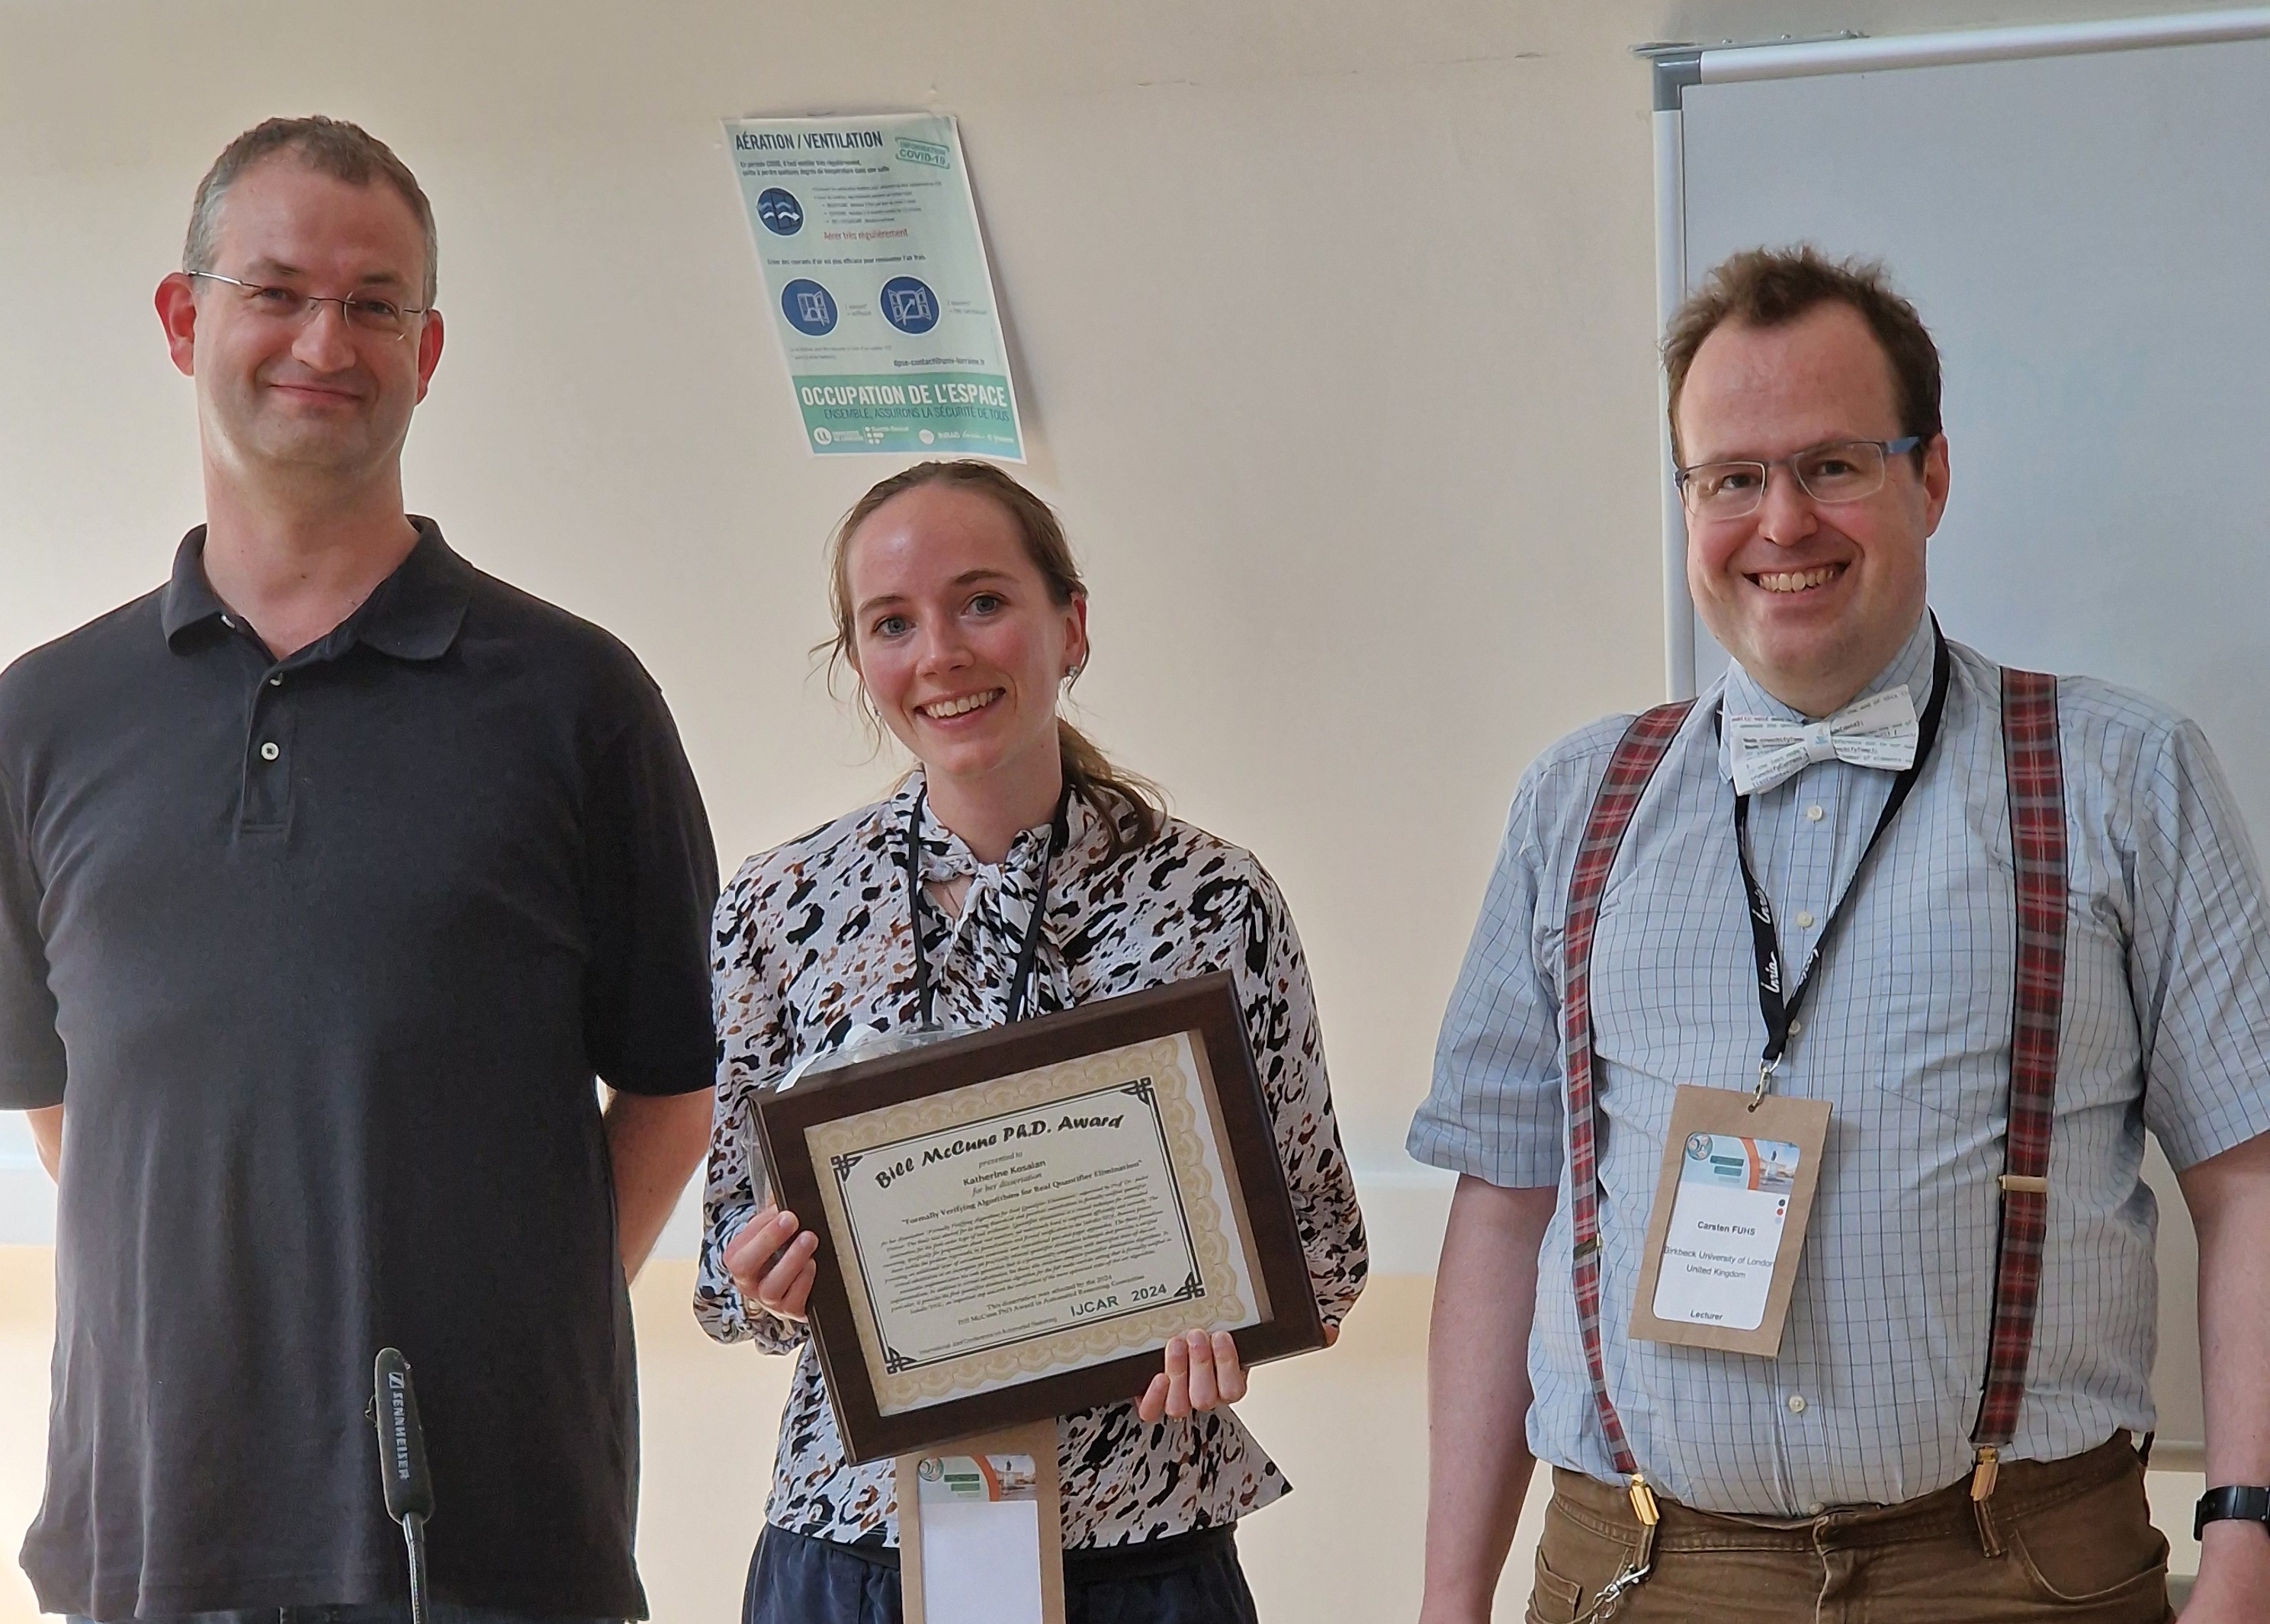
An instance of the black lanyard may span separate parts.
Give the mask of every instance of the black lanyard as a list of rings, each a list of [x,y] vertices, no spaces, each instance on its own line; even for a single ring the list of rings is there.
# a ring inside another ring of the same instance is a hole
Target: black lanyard
[[[1919,722],[1915,760],[1896,778],[1850,882],[1829,913],[1796,985],[1785,990],[1771,901],[1756,878],[1747,853],[1747,796],[1735,796],[1733,818],[1738,861],[1746,891],[1756,966],[1760,1005],[1767,1034],[1761,1057],[1759,1083],[1754,1100],[1762,1099],[1769,1080],[1785,1051],[1814,971],[1877,845],[1916,783],[1935,742],[1948,689],[1950,662],[1944,639],[1933,617],[1932,691]]]
[[[1051,823],[1030,921],[1019,953],[1006,1020],[1011,1025],[1023,1018],[1046,914],[1050,871],[1067,840],[1071,789],[1068,784],[1060,797]],[[911,808],[906,831],[904,852],[920,1029],[935,1030],[933,983],[923,938],[919,905],[922,891],[920,830],[927,790],[918,792]]]

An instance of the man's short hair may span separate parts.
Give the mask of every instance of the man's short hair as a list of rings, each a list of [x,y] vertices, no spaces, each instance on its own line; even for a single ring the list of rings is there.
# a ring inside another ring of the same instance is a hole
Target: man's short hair
[[[1807,243],[1792,248],[1745,250],[1721,262],[1673,315],[1661,348],[1668,382],[1670,425],[1675,453],[1679,446],[1678,407],[1684,384],[1696,354],[1709,334],[1728,321],[1769,329],[1794,322],[1822,303],[1837,302],[1853,308],[1866,321],[1887,358],[1895,388],[1902,435],[1916,435],[1927,446],[1942,430],[1940,361],[1935,345],[1912,304],[1893,289],[1881,263],[1858,259],[1830,261]]]
[[[437,295],[438,241],[432,207],[412,171],[384,144],[352,122],[313,115],[297,118],[271,118],[241,134],[224,149],[197,188],[182,265],[185,271],[212,271],[221,205],[231,185],[247,168],[271,155],[283,152],[317,172],[354,186],[367,186],[380,179],[391,185],[409,205],[423,233],[426,255],[423,302],[430,308]]]

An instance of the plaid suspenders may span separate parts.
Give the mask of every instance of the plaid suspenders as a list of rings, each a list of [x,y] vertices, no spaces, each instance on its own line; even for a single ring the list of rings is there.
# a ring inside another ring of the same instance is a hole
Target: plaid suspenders
[[[1651,1570],[1654,1533],[1660,1516],[1654,1497],[1631,1452],[1606,1387],[1599,1324],[1601,1276],[1589,975],[1594,928],[1608,872],[1641,797],[1693,703],[1682,701],[1655,708],[1636,717],[1620,741],[1592,805],[1570,881],[1564,938],[1563,1030],[1574,1249],[1574,1276],[1580,1332],[1598,1414],[1615,1469],[1628,1479],[1632,1508],[1642,1526],[1642,1546],[1595,1598],[1586,1619],[1604,1621],[1616,1611],[1623,1594],[1644,1583]]]
[[[2003,733],[2017,894],[2017,956],[2008,1123],[1988,1365],[1972,1439],[1977,1456],[1971,1498],[1983,1502],[1992,1491],[2000,1451],[2014,1435],[2022,1398],[2040,1281],[2063,992],[2067,880],[2066,837],[2055,678],[2005,668],[2001,672]]]
[[[2062,997],[2066,891],[2066,827],[2055,678],[2005,668],[2002,672],[2005,754],[2016,872],[2018,946],[2009,1115],[1988,1367],[1972,1441],[1977,1455],[1971,1496],[1981,1502],[1992,1492],[2000,1450],[2010,1442],[2021,1405],[2039,1287]],[[1632,1480],[1632,1499],[1643,1524],[1653,1524],[1653,1502],[1607,1391],[1600,1330],[1600,1241],[1589,971],[1598,911],[1610,869],[1644,790],[1692,707],[1686,701],[1658,707],[1635,718],[1620,742],[1591,805],[1569,884],[1563,946],[1563,1035],[1576,1294],[1579,1330],[1599,1418],[1614,1469]]]
[[[1628,1478],[1638,1479],[1639,1470],[1606,1387],[1600,1331],[1600,1250],[1592,1073],[1592,1027],[1589,992],[1589,970],[1598,909],[1610,869],[1639,800],[1692,705],[1692,701],[1659,706],[1636,717],[1619,743],[1591,809],[1570,881],[1563,945],[1565,977],[1563,1026],[1575,1282],[1580,1331],[1597,1411],[1615,1469]]]

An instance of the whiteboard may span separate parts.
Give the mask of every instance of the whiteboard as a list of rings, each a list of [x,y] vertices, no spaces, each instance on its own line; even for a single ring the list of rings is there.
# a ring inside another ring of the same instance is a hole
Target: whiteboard
[[[1663,294],[1682,293],[1730,252],[1807,240],[1831,254],[1881,256],[1941,346],[1954,489],[1930,554],[1931,599],[1948,634],[2004,663],[2104,677],[2154,695],[2200,722],[2229,774],[2259,849],[2270,818],[2270,38],[2152,46],[1967,61],[1981,35],[1789,48],[1783,76],[1715,83],[1711,52],[1688,65],[1689,83],[1658,100]],[[2196,1244],[2173,1179],[2155,1147],[2147,1168],[2161,1205],[2160,1428],[2181,1455],[2202,1438],[2195,1310]],[[1666,588],[1673,690],[1690,693],[1722,671],[1726,656],[1700,625],[1675,567]],[[2263,13],[2223,12],[2219,32],[2270,31]],[[1744,72],[1775,73],[1772,48],[1731,54]],[[2036,30],[2042,49],[2059,52],[2088,31]],[[1666,560],[1684,548],[1674,502],[1666,505]],[[1925,63],[1858,71],[1873,61]]]

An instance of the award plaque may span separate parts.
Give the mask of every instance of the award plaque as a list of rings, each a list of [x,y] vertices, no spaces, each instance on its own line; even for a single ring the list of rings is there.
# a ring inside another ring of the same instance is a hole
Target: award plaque
[[[820,1237],[808,1316],[842,1442],[854,1463],[907,1454],[939,1442],[1141,1396],[1173,1338],[1193,1330],[1231,1331],[1248,1366],[1323,1346],[1324,1339],[1279,1152],[1229,975],[1216,974],[842,1065],[756,1099],[758,1138],[777,1200]]]

